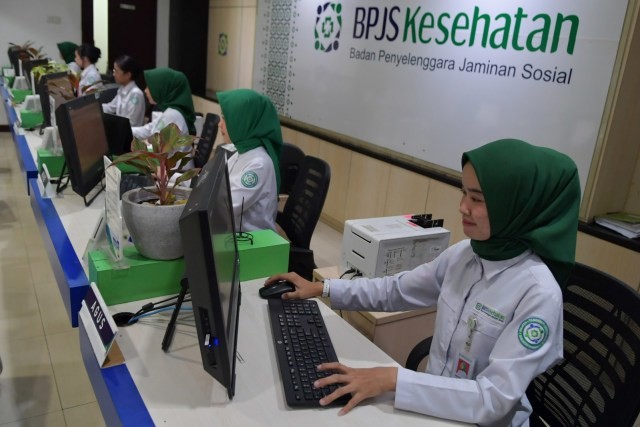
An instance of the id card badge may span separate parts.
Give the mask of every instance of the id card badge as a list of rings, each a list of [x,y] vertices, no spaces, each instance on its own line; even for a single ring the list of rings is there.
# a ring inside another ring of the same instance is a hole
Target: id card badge
[[[475,364],[475,360],[470,358],[467,354],[459,353],[456,363],[455,372],[455,377],[463,379],[472,379],[474,376]]]

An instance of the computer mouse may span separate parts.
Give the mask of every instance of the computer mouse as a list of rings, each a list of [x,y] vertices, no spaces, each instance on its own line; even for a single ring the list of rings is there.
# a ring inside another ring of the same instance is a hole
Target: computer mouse
[[[260,287],[259,294],[263,299],[277,298],[281,298],[281,295],[284,293],[295,291],[295,285],[292,283],[285,280],[280,280],[272,284],[261,288]]]

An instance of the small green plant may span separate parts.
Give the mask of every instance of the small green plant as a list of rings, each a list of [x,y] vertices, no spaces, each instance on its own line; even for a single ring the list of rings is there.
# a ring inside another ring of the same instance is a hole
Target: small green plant
[[[37,66],[32,69],[33,77],[34,75],[34,80],[37,84],[42,76],[49,74],[63,72],[69,72],[69,67],[65,64],[49,63],[43,65]]]
[[[152,191],[158,198],[158,205],[171,205],[179,203],[173,192],[177,185],[193,178],[199,173],[200,169],[196,168],[182,172],[182,170],[193,157],[194,143],[199,138],[189,135],[181,135],[178,126],[172,123],[167,126],[149,138],[150,150],[145,142],[136,138],[132,141],[131,152],[123,154],[114,159],[111,166],[119,164],[126,164],[133,167],[153,179],[156,187]],[[171,186],[170,180],[177,173],[182,173]],[[179,151],[187,147],[191,147],[189,151]]]

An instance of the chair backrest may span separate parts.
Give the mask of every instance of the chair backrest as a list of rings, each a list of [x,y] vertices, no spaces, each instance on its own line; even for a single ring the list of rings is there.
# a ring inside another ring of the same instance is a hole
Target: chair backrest
[[[211,113],[207,113],[199,140],[198,141],[194,158],[195,167],[202,168],[207,162],[210,156],[217,136],[220,119],[218,115]]]
[[[310,248],[311,237],[318,221],[328,192],[330,181],[330,166],[323,160],[310,156],[305,156],[301,164],[298,176],[287,200],[282,213],[278,215],[277,221],[289,238],[293,246],[306,249]]]
[[[280,194],[290,194],[299,172],[301,163],[305,157],[305,153],[297,146],[293,144],[284,142],[280,157],[280,175],[281,179],[280,190]]]
[[[526,393],[533,407],[535,417],[539,416],[550,426],[632,426],[640,411],[640,297],[637,292],[615,278],[587,266],[576,264],[563,294],[564,313],[564,358],[560,363],[534,379]],[[537,421],[532,415],[531,422],[535,426]]]

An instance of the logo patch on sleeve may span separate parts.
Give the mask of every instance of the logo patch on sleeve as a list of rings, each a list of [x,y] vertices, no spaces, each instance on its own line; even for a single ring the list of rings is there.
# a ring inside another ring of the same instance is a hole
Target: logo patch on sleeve
[[[520,325],[518,331],[518,337],[521,344],[527,349],[534,350],[541,348],[548,338],[549,332],[548,326],[544,320],[536,317],[532,317],[523,321]]]
[[[245,172],[244,172],[241,178],[241,182],[244,187],[249,188],[254,188],[258,183],[258,176],[255,172],[251,171],[247,171]]]

